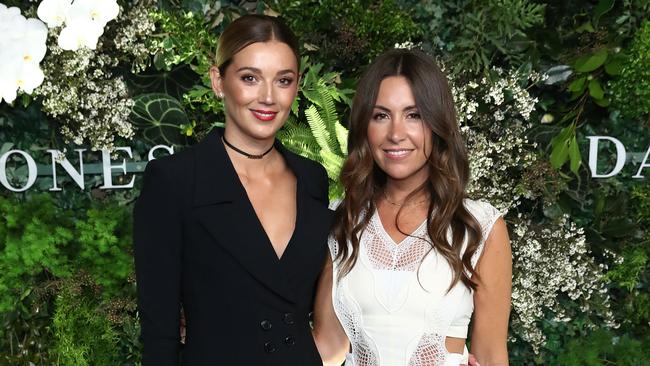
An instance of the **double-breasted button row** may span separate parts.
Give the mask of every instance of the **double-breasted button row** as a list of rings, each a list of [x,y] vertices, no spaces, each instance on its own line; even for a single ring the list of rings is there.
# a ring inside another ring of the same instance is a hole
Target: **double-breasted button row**
[[[289,312],[282,315],[282,321],[287,325],[295,325],[295,317],[293,313]],[[266,353],[273,353],[277,351],[277,349],[273,342],[268,341],[264,343],[264,349]],[[260,322],[260,326],[262,330],[266,331],[270,331],[272,329],[273,325],[271,321],[267,319],[265,319]],[[296,343],[295,337],[289,335],[284,338],[285,345],[289,347],[293,347]]]

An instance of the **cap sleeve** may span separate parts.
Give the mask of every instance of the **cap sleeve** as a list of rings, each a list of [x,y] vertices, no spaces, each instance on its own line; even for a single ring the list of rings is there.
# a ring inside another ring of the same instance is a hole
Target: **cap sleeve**
[[[470,212],[476,219],[481,227],[482,237],[478,247],[471,260],[473,268],[475,267],[483,251],[486,240],[491,232],[494,225],[498,218],[502,217],[506,214],[506,210],[502,211],[485,201],[466,200],[465,205]]]

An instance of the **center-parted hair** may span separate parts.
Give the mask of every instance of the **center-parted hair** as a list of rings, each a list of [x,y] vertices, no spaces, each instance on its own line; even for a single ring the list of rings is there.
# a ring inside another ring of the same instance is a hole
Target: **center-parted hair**
[[[274,40],[287,44],[294,53],[298,67],[300,64],[297,38],[290,28],[278,18],[265,15],[251,14],[247,14],[235,20],[229,24],[219,38],[216,59],[216,65],[221,75],[225,75],[225,71],[235,55],[244,48],[254,43],[261,42],[268,42]]]
[[[459,131],[452,94],[445,76],[431,57],[421,51],[397,49],[383,53],[367,69],[358,84],[351,110],[348,146],[348,155],[339,177],[345,189],[345,196],[336,211],[333,229],[333,235],[340,245],[336,260],[341,264],[341,278],[348,273],[356,263],[359,253],[359,239],[376,208],[375,202],[382,194],[386,181],[386,175],[374,161],[368,141],[367,132],[382,80],[388,77],[395,76],[403,77],[409,82],[421,119],[432,132],[432,151],[427,161],[428,179],[407,197],[406,202],[425,191],[431,198],[428,206],[427,229],[431,247],[446,259],[453,271],[452,281],[449,290],[460,280],[469,288],[476,289],[478,277],[471,264],[471,258],[479,246],[482,234],[479,223],[463,205],[469,176],[469,168],[465,143]],[[461,255],[465,239],[467,243],[466,251]],[[402,211],[403,205],[397,213],[396,224]]]

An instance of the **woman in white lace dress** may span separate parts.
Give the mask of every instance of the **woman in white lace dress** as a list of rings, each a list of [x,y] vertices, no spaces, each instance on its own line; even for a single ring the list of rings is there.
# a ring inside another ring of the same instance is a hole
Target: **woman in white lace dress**
[[[329,242],[332,258],[327,262],[319,283],[314,319],[314,337],[325,364],[355,366],[455,366],[468,364],[466,341],[471,334],[471,352],[482,366],[509,364],[506,345],[511,291],[511,254],[507,230],[501,213],[488,203],[467,199],[466,193],[469,171],[466,151],[457,123],[451,93],[445,77],[431,57],[419,51],[393,50],[383,54],[370,66],[359,83],[351,112],[349,155],[340,175],[347,193],[336,209],[335,223]]]

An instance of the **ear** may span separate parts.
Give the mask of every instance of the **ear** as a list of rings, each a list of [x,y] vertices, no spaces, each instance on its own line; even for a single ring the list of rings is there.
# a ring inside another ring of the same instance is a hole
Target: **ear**
[[[220,74],[218,67],[214,66],[213,65],[210,69],[209,74],[210,72],[211,86],[213,91],[217,97],[222,98],[223,96],[222,76]]]

